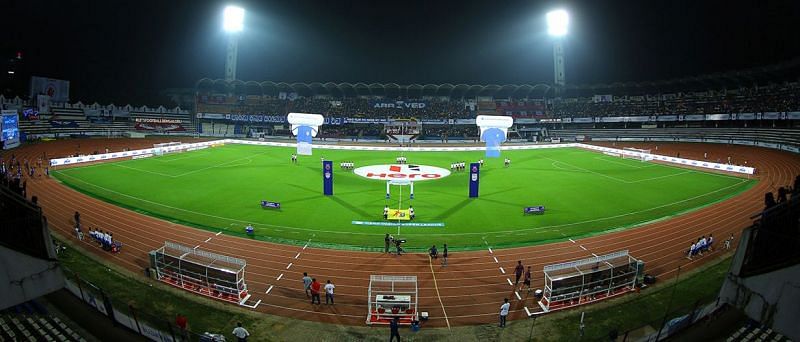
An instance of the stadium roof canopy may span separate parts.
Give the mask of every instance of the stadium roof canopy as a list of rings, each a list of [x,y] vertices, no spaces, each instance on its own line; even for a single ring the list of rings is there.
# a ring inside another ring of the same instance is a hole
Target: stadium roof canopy
[[[200,92],[221,93],[240,95],[259,95],[276,96],[280,93],[296,93],[300,96],[308,97],[321,95],[335,98],[352,97],[420,98],[425,97],[473,98],[477,96],[491,96],[495,98],[541,98],[555,95],[555,87],[549,84],[540,83],[536,84],[475,85],[459,84],[422,84],[400,85],[393,83],[336,83],[330,82],[292,83],[265,81],[261,82],[236,80],[232,81],[205,78],[198,81],[194,87]],[[783,63],[749,69],[656,81],[636,82],[618,82],[603,84],[567,84],[560,95],[570,97],[603,94],[637,95],[686,91],[702,91],[712,89],[747,87],[778,82],[797,81],[800,76],[800,57]]]

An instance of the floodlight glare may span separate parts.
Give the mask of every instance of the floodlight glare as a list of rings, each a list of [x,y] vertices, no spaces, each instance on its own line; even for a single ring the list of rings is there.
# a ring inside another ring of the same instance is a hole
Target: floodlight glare
[[[564,10],[555,10],[547,13],[546,17],[548,28],[548,34],[557,37],[566,36],[569,22],[569,17],[568,13]]]
[[[239,32],[243,30],[243,26],[244,14],[245,12],[243,8],[235,6],[228,6],[224,9],[223,16],[223,27],[224,31],[229,32]]]

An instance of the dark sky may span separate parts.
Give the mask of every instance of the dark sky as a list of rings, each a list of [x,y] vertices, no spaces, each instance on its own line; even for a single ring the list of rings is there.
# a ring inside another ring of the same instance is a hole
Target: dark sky
[[[552,82],[552,45],[545,28],[544,13],[560,6],[570,11],[572,22],[566,44],[567,83],[590,83],[663,79],[771,64],[800,56],[800,1],[749,0],[745,1],[669,0],[601,1],[547,1],[341,0],[240,1],[235,3],[246,8],[245,29],[240,40],[238,78],[244,80],[298,82],[393,82],[401,84],[418,83],[529,83]],[[71,80],[71,99],[85,102],[150,104],[159,90],[171,87],[192,87],[200,77],[223,78],[226,37],[221,31],[221,10],[227,2],[191,0],[81,1],[12,0],[3,10],[1,47],[4,61],[18,51],[24,52],[24,68],[31,74]]]

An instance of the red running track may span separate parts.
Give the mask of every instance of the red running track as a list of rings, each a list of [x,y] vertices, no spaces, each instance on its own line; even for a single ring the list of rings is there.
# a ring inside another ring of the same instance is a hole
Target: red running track
[[[400,257],[375,253],[308,248],[238,238],[176,224],[140,214],[81,194],[51,179],[39,177],[28,181],[28,195],[37,195],[52,230],[72,238],[72,214],[79,210],[85,227],[96,227],[113,232],[116,239],[126,244],[121,254],[112,255],[85,241],[85,249],[138,274],[148,265],[147,253],[163,245],[165,240],[246,259],[248,285],[254,301],[262,300],[256,311],[292,318],[350,325],[364,325],[367,312],[367,290],[370,274],[416,275],[419,280],[419,309],[430,312],[429,326],[482,324],[495,322],[503,297],[513,301],[509,319],[525,318],[524,307],[534,308],[538,305],[523,292],[519,300],[508,282],[518,259],[534,269],[534,287],[542,287],[542,266],[627,249],[632,255],[646,262],[646,272],[661,278],[673,276],[676,269],[689,270],[723,254],[718,251],[690,261],[683,256],[690,243],[702,235],[715,234],[717,245],[732,233],[737,234],[752,222],[748,219],[763,207],[763,193],[790,184],[800,172],[800,157],[786,152],[752,147],[711,144],[659,144],[658,153],[674,155],[679,152],[684,158],[701,159],[704,151],[714,158],[731,156],[736,164],[745,161],[758,170],[759,183],[749,190],[733,198],[681,216],[636,228],[577,240],[535,246],[495,250],[490,254],[489,250],[453,253],[446,268],[436,263],[430,264],[426,254],[408,254]],[[13,151],[20,158],[39,156],[46,151],[49,156],[61,156],[75,152],[77,142],[85,152],[107,147],[117,151],[123,147],[142,148],[167,139],[153,140],[94,139],[75,141],[58,141],[29,145]],[[301,272],[307,272],[322,282],[330,279],[336,286],[336,305],[310,305],[302,289]],[[653,148],[654,144],[626,144],[643,148]]]

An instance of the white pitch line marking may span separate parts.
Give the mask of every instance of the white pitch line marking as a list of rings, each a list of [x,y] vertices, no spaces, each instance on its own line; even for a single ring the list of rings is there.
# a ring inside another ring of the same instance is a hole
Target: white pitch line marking
[[[210,237],[203,242],[208,243],[211,239],[211,237]]]
[[[274,285],[270,285],[268,289],[267,289],[265,293],[268,294],[269,294],[271,290],[272,290]]]
[[[514,292],[516,296],[518,299],[518,300],[522,300],[522,299],[519,293],[517,292],[519,291],[516,291]]]
[[[280,280],[283,276],[285,274],[281,273],[277,278],[276,280]]]
[[[289,263],[287,267],[286,268],[287,270],[291,267],[293,263]]]
[[[502,268],[504,267],[500,267],[500,270],[502,274],[505,274],[506,273],[504,269]]]
[[[214,235],[216,236],[220,236],[218,235],[222,234],[222,231],[219,232]]]
[[[299,251],[296,256],[295,255],[294,259],[298,259],[301,253]]]
[[[498,263],[499,263],[498,259],[495,257],[493,257],[495,262]]]
[[[582,245],[580,245],[580,248],[584,249],[582,250],[587,250],[587,248]]]

